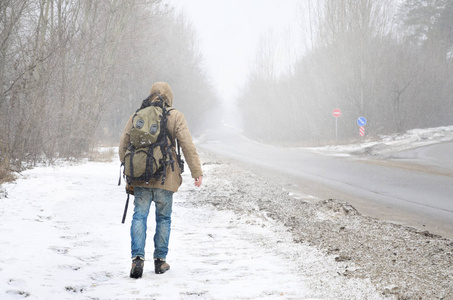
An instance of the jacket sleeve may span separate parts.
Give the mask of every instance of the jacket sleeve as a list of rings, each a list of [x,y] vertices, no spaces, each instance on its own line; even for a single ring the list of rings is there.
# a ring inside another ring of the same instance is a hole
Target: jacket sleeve
[[[184,155],[184,157],[190,169],[192,178],[196,178],[203,175],[201,165],[200,159],[197,152],[196,148],[194,144],[185,118],[182,112],[178,112],[176,116],[175,129],[175,135],[180,145]]]
[[[130,137],[129,132],[132,127],[132,122],[133,114],[129,119],[121,136],[119,147],[119,158],[122,163],[124,163],[124,160],[125,154],[130,142]]]

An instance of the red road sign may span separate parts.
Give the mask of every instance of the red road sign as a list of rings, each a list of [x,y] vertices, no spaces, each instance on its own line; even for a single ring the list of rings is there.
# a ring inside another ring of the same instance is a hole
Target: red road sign
[[[362,125],[359,130],[360,134],[360,136],[364,136],[365,134],[365,129]]]
[[[340,117],[341,115],[341,110],[339,109],[334,109],[332,113],[334,117]]]

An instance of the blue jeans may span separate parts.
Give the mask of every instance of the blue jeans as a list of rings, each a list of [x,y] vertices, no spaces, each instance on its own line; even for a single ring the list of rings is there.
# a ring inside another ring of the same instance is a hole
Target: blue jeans
[[[171,222],[172,204],[173,192],[156,188],[150,188],[134,187],[134,212],[131,227],[131,248],[132,258],[138,257],[145,258],[145,249],[147,225],[147,220],[151,203],[154,200],[156,208],[156,228],[154,238],[154,258],[158,258],[165,259],[168,252],[168,248],[170,232]]]

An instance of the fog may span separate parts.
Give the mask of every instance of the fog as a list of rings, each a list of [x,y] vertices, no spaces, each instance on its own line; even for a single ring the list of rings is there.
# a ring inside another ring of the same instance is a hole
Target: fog
[[[196,1],[168,0],[170,4],[175,6],[193,26],[195,30],[200,51],[203,57],[202,64],[214,88],[219,101],[218,106],[207,114],[203,128],[223,126],[233,126],[241,129],[243,125],[242,118],[241,105],[237,100],[247,85],[250,73],[254,66],[259,45],[269,41],[274,42],[278,51],[275,56],[275,63],[281,74],[294,63],[298,51],[301,47],[299,19],[300,11],[300,3],[296,0],[275,1],[271,0],[261,0],[242,1],[238,0],[228,1],[216,0],[212,1],[194,0]]]
[[[267,36],[274,35],[274,42],[281,44],[293,39],[293,45],[285,45],[278,58],[282,60],[281,65],[288,64],[289,56],[284,51],[295,48],[292,52],[296,51],[296,30],[298,30],[299,1],[293,0],[276,1],[270,0],[256,0],[242,1],[238,0],[226,1],[216,0],[212,1],[198,0],[191,1],[175,0],[168,0],[168,2],[177,7],[189,22],[193,24],[200,50],[204,58],[203,63],[221,99],[225,101],[237,97],[245,83],[255,60],[255,55],[261,40]]]
[[[204,60],[203,64],[220,100],[221,106],[213,119],[238,127],[249,137],[264,142],[303,145],[320,145],[359,141],[366,137],[402,132],[409,129],[449,125],[453,123],[452,78],[452,18],[453,4],[447,1],[426,5],[421,1],[398,1],[394,0],[362,1],[189,1],[172,0],[174,4],[194,26]],[[366,126],[359,126],[358,117],[364,117],[367,121]],[[333,117],[333,109],[341,109],[341,116]]]
[[[40,186],[41,194],[35,195],[27,174],[37,176],[38,182],[47,179],[37,167],[37,173],[19,173],[36,165],[60,163],[72,173],[72,161],[91,160],[95,154],[110,160],[128,119],[148,96],[153,82],[164,81],[171,85],[174,97],[173,106],[184,113],[200,154],[206,179],[201,190],[183,187],[182,197],[195,204],[236,211],[238,221],[246,213],[256,213],[272,227],[280,221],[298,235],[290,243],[320,241],[312,246],[333,250],[329,260],[347,264],[365,261],[379,271],[375,277],[385,290],[396,290],[412,285],[406,278],[423,280],[417,272],[429,264],[430,276],[440,265],[432,261],[444,247],[430,241],[441,239],[428,232],[452,236],[453,224],[451,196],[453,192],[451,164],[444,161],[451,156],[453,133],[453,0],[126,0],[106,1],[42,0],[0,1],[0,183],[14,180],[15,174],[22,174],[23,185],[11,184],[1,193],[6,208],[17,211],[14,197],[31,207],[31,221],[48,226],[58,218],[42,217],[41,204],[55,206],[55,197],[63,199],[56,189]],[[119,162],[107,165],[80,164],[93,178],[76,174],[51,183],[59,188],[70,185],[68,202],[89,194],[83,201],[98,197],[94,193],[107,194],[110,202],[124,189],[113,190],[109,169]],[[381,243],[381,232],[389,233],[387,223],[382,223],[382,231],[377,231],[375,218],[417,227],[421,232],[401,227],[373,257],[368,250]],[[413,263],[419,252],[409,251],[407,241],[413,239],[431,247],[427,255],[420,255],[421,267]],[[369,273],[366,268],[346,268],[345,273],[332,272],[333,276],[347,280]],[[61,288],[62,293],[93,290],[96,286],[86,281],[84,285]],[[310,228],[299,222],[307,212],[316,219]],[[102,189],[92,181],[101,168],[102,181],[109,182]],[[22,280],[4,280],[14,294]],[[356,221],[362,212],[371,232]],[[403,262],[410,264],[415,273],[408,277]],[[185,171],[185,183],[192,185],[190,170]],[[402,275],[401,283],[394,280],[395,267]],[[303,256],[294,256],[294,262],[306,264]],[[325,233],[332,234],[330,239],[319,239]],[[325,281],[314,277],[324,290]],[[388,272],[391,283],[381,280]],[[16,294],[30,295],[25,288]],[[325,218],[327,210],[334,223]],[[395,252],[394,241],[398,241],[399,250]],[[114,275],[121,283],[125,277]]]
[[[174,106],[185,114],[192,132],[197,136],[211,128],[235,127],[249,138],[267,143],[291,145],[323,145],[361,140],[357,118],[366,117],[365,135],[370,138],[417,128],[451,125],[453,109],[452,42],[453,2],[439,1],[428,4],[424,1],[370,0],[313,1],[305,0],[193,1],[171,0],[77,2],[62,0],[1,2],[0,87],[0,147],[2,163],[8,168],[11,161],[16,165],[61,157],[78,157],[91,148],[100,145],[116,145],[127,119],[147,96],[154,81],[170,82],[175,97]],[[332,115],[333,109],[341,109],[340,118]]]

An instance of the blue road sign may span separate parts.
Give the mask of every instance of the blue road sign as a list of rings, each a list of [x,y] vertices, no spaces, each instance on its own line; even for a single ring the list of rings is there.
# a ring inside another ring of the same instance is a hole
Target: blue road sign
[[[359,117],[357,121],[358,126],[365,126],[367,122],[366,118],[364,117]]]

